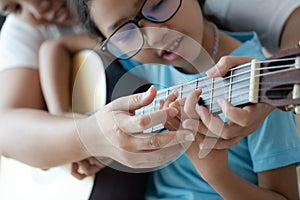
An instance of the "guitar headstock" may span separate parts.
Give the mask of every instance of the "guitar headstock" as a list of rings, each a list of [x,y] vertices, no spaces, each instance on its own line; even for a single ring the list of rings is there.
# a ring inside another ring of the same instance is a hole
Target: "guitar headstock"
[[[260,68],[261,69],[260,80],[259,101],[267,103],[279,108],[283,110],[291,111],[297,114],[300,114],[300,48],[281,52],[276,54],[267,60],[263,62]]]

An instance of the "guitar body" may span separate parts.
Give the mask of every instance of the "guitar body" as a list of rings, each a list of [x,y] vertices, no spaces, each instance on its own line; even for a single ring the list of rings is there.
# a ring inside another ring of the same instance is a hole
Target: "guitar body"
[[[14,160],[0,157],[0,199],[3,200],[19,199],[32,200],[38,199],[49,200],[67,200],[65,199],[79,200],[88,199],[91,193],[93,187],[94,177],[89,177],[82,180],[78,180],[71,175],[70,165],[55,167],[47,170],[43,170],[26,165]],[[104,70],[104,66],[100,57],[94,51],[84,50],[75,55],[73,59],[73,68],[72,79],[73,87],[72,94],[73,112],[86,113],[97,109],[106,104],[106,83]]]
[[[105,105],[107,97],[105,68],[103,63],[99,55],[95,51],[89,50],[83,50],[76,54],[73,59],[73,69],[71,79],[73,87],[72,90],[72,111],[76,113],[88,113],[96,110]]]

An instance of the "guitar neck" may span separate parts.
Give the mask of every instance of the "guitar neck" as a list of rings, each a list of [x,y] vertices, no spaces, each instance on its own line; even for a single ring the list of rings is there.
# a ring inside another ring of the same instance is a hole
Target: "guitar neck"
[[[221,98],[224,98],[231,102],[233,105],[238,106],[244,105],[249,103],[249,95],[250,85],[251,79],[250,79],[252,71],[251,68],[251,63],[247,63],[231,70],[227,76],[223,78],[216,78],[202,77],[189,82],[178,85],[173,86],[169,88],[164,89],[157,92],[157,96],[151,104],[142,108],[137,111],[137,114],[148,114],[156,111],[160,109],[160,100],[165,100],[169,95],[175,91],[179,92],[178,93],[178,100],[182,99],[187,97],[191,92],[201,88],[202,90],[201,99],[199,103],[209,109],[210,113],[216,114],[221,112],[221,109],[216,101]]]
[[[271,60],[261,61],[254,60],[250,63],[248,63],[232,68],[225,77],[215,78],[210,78],[205,76],[189,82],[161,90],[157,92],[157,96],[151,104],[136,111],[136,114],[141,115],[157,111],[160,109],[160,100],[165,100],[172,92],[177,91],[178,93],[178,100],[185,98],[193,91],[200,88],[202,89],[201,99],[200,99],[199,104],[205,106],[211,113],[216,114],[220,113],[221,109],[216,100],[223,98],[228,100],[233,106],[243,106],[250,104],[261,102],[267,103],[277,107],[295,105],[300,105],[300,96],[288,97],[289,93],[295,89],[295,85],[300,85],[300,74],[299,57],[293,57],[291,58],[284,58]],[[162,129],[164,125],[159,125],[146,131],[147,132],[154,132]],[[300,95],[300,86],[298,92]]]

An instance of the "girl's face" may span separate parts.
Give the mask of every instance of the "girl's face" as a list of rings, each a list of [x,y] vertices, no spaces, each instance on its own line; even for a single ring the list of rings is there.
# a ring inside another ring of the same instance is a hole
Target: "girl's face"
[[[204,26],[202,14],[200,6],[197,0],[182,0],[182,4],[176,14],[169,20],[163,23],[154,23],[142,18],[138,23],[142,30],[145,42],[143,48],[134,58],[145,63],[158,63],[184,67],[184,71],[194,73],[193,68],[191,64],[200,54],[203,37],[203,30]],[[145,0],[92,0],[89,5],[91,16],[101,32],[107,37],[115,30],[129,20],[135,18],[138,14]],[[161,1],[175,1],[173,0],[149,0],[146,2],[153,2],[153,5],[160,6]]]
[[[44,24],[60,24],[69,23],[72,19],[69,9],[67,5],[67,0],[0,0],[0,10],[1,14],[8,15],[6,14],[14,13],[23,20],[35,25]]]

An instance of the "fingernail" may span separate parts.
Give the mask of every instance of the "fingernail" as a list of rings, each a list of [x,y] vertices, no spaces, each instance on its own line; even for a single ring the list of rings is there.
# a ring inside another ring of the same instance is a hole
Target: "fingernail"
[[[199,144],[199,149],[201,150],[205,149],[203,143],[203,142]]]
[[[184,120],[182,123],[182,127],[185,129],[194,130],[195,125],[194,127],[195,124],[192,124],[191,120],[187,119],[188,120]]]
[[[189,135],[185,135],[184,138],[185,141],[194,141],[194,135],[192,134],[187,134]]]
[[[209,154],[209,152],[213,149],[200,149],[198,156],[201,160],[202,159],[207,155]]]
[[[143,92],[142,101],[145,101],[149,96],[151,91],[152,85],[144,94]]]
[[[206,72],[206,75],[209,77],[213,77],[217,75],[217,70],[219,69],[215,66],[213,67]]]
[[[224,104],[225,104],[225,100],[223,99],[218,99],[217,101],[221,108],[223,108]]]

